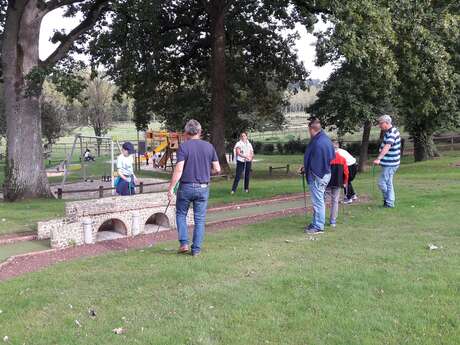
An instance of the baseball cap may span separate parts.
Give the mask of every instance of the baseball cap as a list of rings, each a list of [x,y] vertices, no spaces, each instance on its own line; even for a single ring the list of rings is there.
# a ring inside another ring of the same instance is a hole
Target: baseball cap
[[[126,142],[124,143],[123,143],[122,147],[123,149],[128,151],[129,154],[133,154],[134,152],[134,147],[132,143],[130,142]]]

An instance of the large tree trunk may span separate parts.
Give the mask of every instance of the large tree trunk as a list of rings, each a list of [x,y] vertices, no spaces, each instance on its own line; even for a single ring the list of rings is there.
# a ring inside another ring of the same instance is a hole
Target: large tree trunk
[[[217,152],[221,166],[223,171],[228,173],[230,170],[226,157],[225,142],[225,95],[226,89],[225,84],[226,78],[225,55],[225,0],[212,0],[210,4],[211,33],[212,45],[211,70],[212,106],[212,119],[211,140]]]
[[[359,172],[363,172],[366,170],[367,166],[368,157],[369,143],[370,136],[372,125],[370,120],[367,120],[364,124],[361,144],[359,161],[358,170]]]
[[[415,162],[423,161],[431,159],[435,157],[439,157],[439,153],[437,150],[433,140],[433,134],[427,132],[422,130],[411,133],[414,141],[414,158]]]
[[[37,6],[37,0],[17,0],[10,3],[7,13],[2,51],[2,65],[4,76],[4,89],[5,111],[7,126],[7,156],[5,190],[5,199],[12,201],[23,198],[47,196],[51,195],[49,186],[44,166],[41,127],[40,98],[41,85],[35,85],[34,91],[31,95],[26,92],[28,85],[26,78],[31,71],[39,65],[39,35],[41,22],[45,13],[39,10]]]

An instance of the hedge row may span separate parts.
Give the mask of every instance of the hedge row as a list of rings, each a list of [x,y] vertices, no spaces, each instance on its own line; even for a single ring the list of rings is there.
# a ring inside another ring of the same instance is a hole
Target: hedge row
[[[297,139],[293,139],[285,143],[280,143],[272,144],[274,143],[252,142],[255,154],[262,154],[266,155],[277,154],[284,154],[288,155],[297,154],[303,154],[309,141]],[[343,148],[345,149],[355,156],[359,156],[360,152],[361,144],[360,142],[351,142],[343,144]],[[370,142],[368,152],[370,155],[374,155],[378,154],[380,144],[377,142]]]

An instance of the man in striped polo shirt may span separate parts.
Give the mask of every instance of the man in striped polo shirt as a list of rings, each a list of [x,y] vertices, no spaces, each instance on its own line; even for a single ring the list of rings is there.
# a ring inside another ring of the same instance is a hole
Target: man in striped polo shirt
[[[399,130],[392,126],[392,118],[388,115],[383,115],[378,120],[380,129],[385,132],[383,140],[380,147],[380,152],[376,160],[374,160],[374,164],[382,166],[382,168],[378,183],[379,187],[382,192],[384,200],[384,207],[389,208],[394,208],[395,204],[395,195],[393,183],[393,177],[400,165],[401,145],[401,139]]]

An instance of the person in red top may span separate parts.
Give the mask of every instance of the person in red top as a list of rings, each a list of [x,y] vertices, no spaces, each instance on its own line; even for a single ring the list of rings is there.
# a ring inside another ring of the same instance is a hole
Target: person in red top
[[[330,162],[331,166],[331,178],[326,190],[326,195],[330,196],[331,200],[330,215],[330,227],[336,227],[336,221],[338,216],[340,193],[344,186],[348,185],[349,174],[349,170],[345,158],[338,153],[339,144],[337,140],[332,140],[335,150],[335,159]]]

